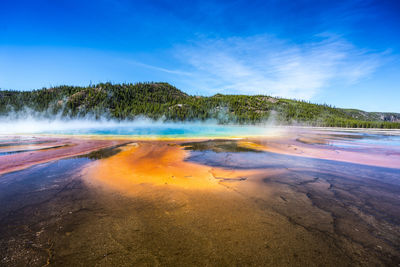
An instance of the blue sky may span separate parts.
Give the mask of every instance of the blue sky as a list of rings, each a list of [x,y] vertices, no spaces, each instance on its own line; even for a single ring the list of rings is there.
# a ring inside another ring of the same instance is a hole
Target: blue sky
[[[166,81],[191,94],[210,95],[217,93],[264,94],[331,104],[340,107],[360,108],[369,111],[400,111],[400,1],[323,1],[280,1],[274,0],[254,1],[152,1],[98,0],[94,1],[54,0],[49,1],[39,0],[34,1],[2,0],[0,4],[0,88],[26,90],[65,84],[78,85],[109,81],[113,82]]]

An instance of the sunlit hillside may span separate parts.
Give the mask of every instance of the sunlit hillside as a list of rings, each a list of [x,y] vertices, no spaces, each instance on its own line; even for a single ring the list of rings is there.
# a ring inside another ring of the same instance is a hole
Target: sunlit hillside
[[[103,83],[86,87],[65,86],[29,91],[0,91],[0,112],[2,116],[25,116],[28,112],[30,116],[47,117],[58,116],[71,118],[90,116],[97,119],[102,118],[128,120],[143,116],[153,119],[157,119],[173,121],[192,121],[213,119],[221,123],[255,124],[273,121],[278,124],[292,125],[327,126],[362,128],[400,128],[400,114],[396,113],[365,112],[360,110],[335,108],[329,105],[314,104],[307,102],[261,95],[229,95],[217,94],[209,97],[189,95],[167,83],[152,83],[120,84]]]

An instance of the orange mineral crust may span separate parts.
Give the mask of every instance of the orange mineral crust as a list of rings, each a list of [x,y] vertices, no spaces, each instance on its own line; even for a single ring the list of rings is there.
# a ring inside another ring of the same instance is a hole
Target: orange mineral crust
[[[121,152],[109,158],[94,162],[84,170],[85,176],[90,179],[90,182],[98,182],[102,185],[126,193],[134,193],[139,185],[148,184],[158,186],[171,186],[189,189],[218,189],[223,179],[236,180],[240,180],[242,176],[247,176],[255,173],[255,171],[247,171],[227,170],[220,168],[215,168],[185,161],[185,159],[189,152],[178,145],[165,142],[142,142],[130,144],[122,148]]]

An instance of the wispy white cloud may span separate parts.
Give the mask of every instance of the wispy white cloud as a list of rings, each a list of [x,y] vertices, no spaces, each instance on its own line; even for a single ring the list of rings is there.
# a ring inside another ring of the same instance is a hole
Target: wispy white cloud
[[[170,74],[173,74],[187,76],[191,76],[192,74],[191,72],[183,71],[176,69],[170,69],[157,66],[143,63],[141,62],[130,60],[124,60],[125,62],[129,64],[138,66],[153,70]]]
[[[193,88],[206,94],[211,94],[219,92],[228,93],[263,94],[308,100],[333,83],[355,83],[373,73],[383,63],[382,54],[358,49],[352,44],[337,36],[321,35],[315,37],[313,42],[302,44],[296,44],[269,36],[256,36],[244,38],[207,39],[176,47],[174,53],[184,65],[186,72],[191,72],[190,78],[181,77],[185,83]]]

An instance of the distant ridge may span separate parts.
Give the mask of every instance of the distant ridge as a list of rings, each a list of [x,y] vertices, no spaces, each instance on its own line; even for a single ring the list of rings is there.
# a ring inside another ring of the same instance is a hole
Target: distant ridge
[[[0,116],[6,116],[16,118],[28,115],[50,118],[54,116],[60,116],[64,118],[76,118],[90,116],[97,119],[104,118],[110,119],[127,120],[135,119],[139,116],[145,116],[150,118],[174,121],[186,121],[214,119],[221,123],[255,124],[273,120],[277,123],[287,125],[301,125],[335,127],[370,128],[400,128],[400,113],[369,112],[353,109],[343,109],[325,105],[314,104],[303,101],[279,98],[261,95],[226,95],[218,94],[208,97],[188,95],[170,84],[157,82],[150,83],[120,84],[102,83],[86,87],[68,86],[61,86],[30,91],[18,91],[4,90],[0,91]]]

